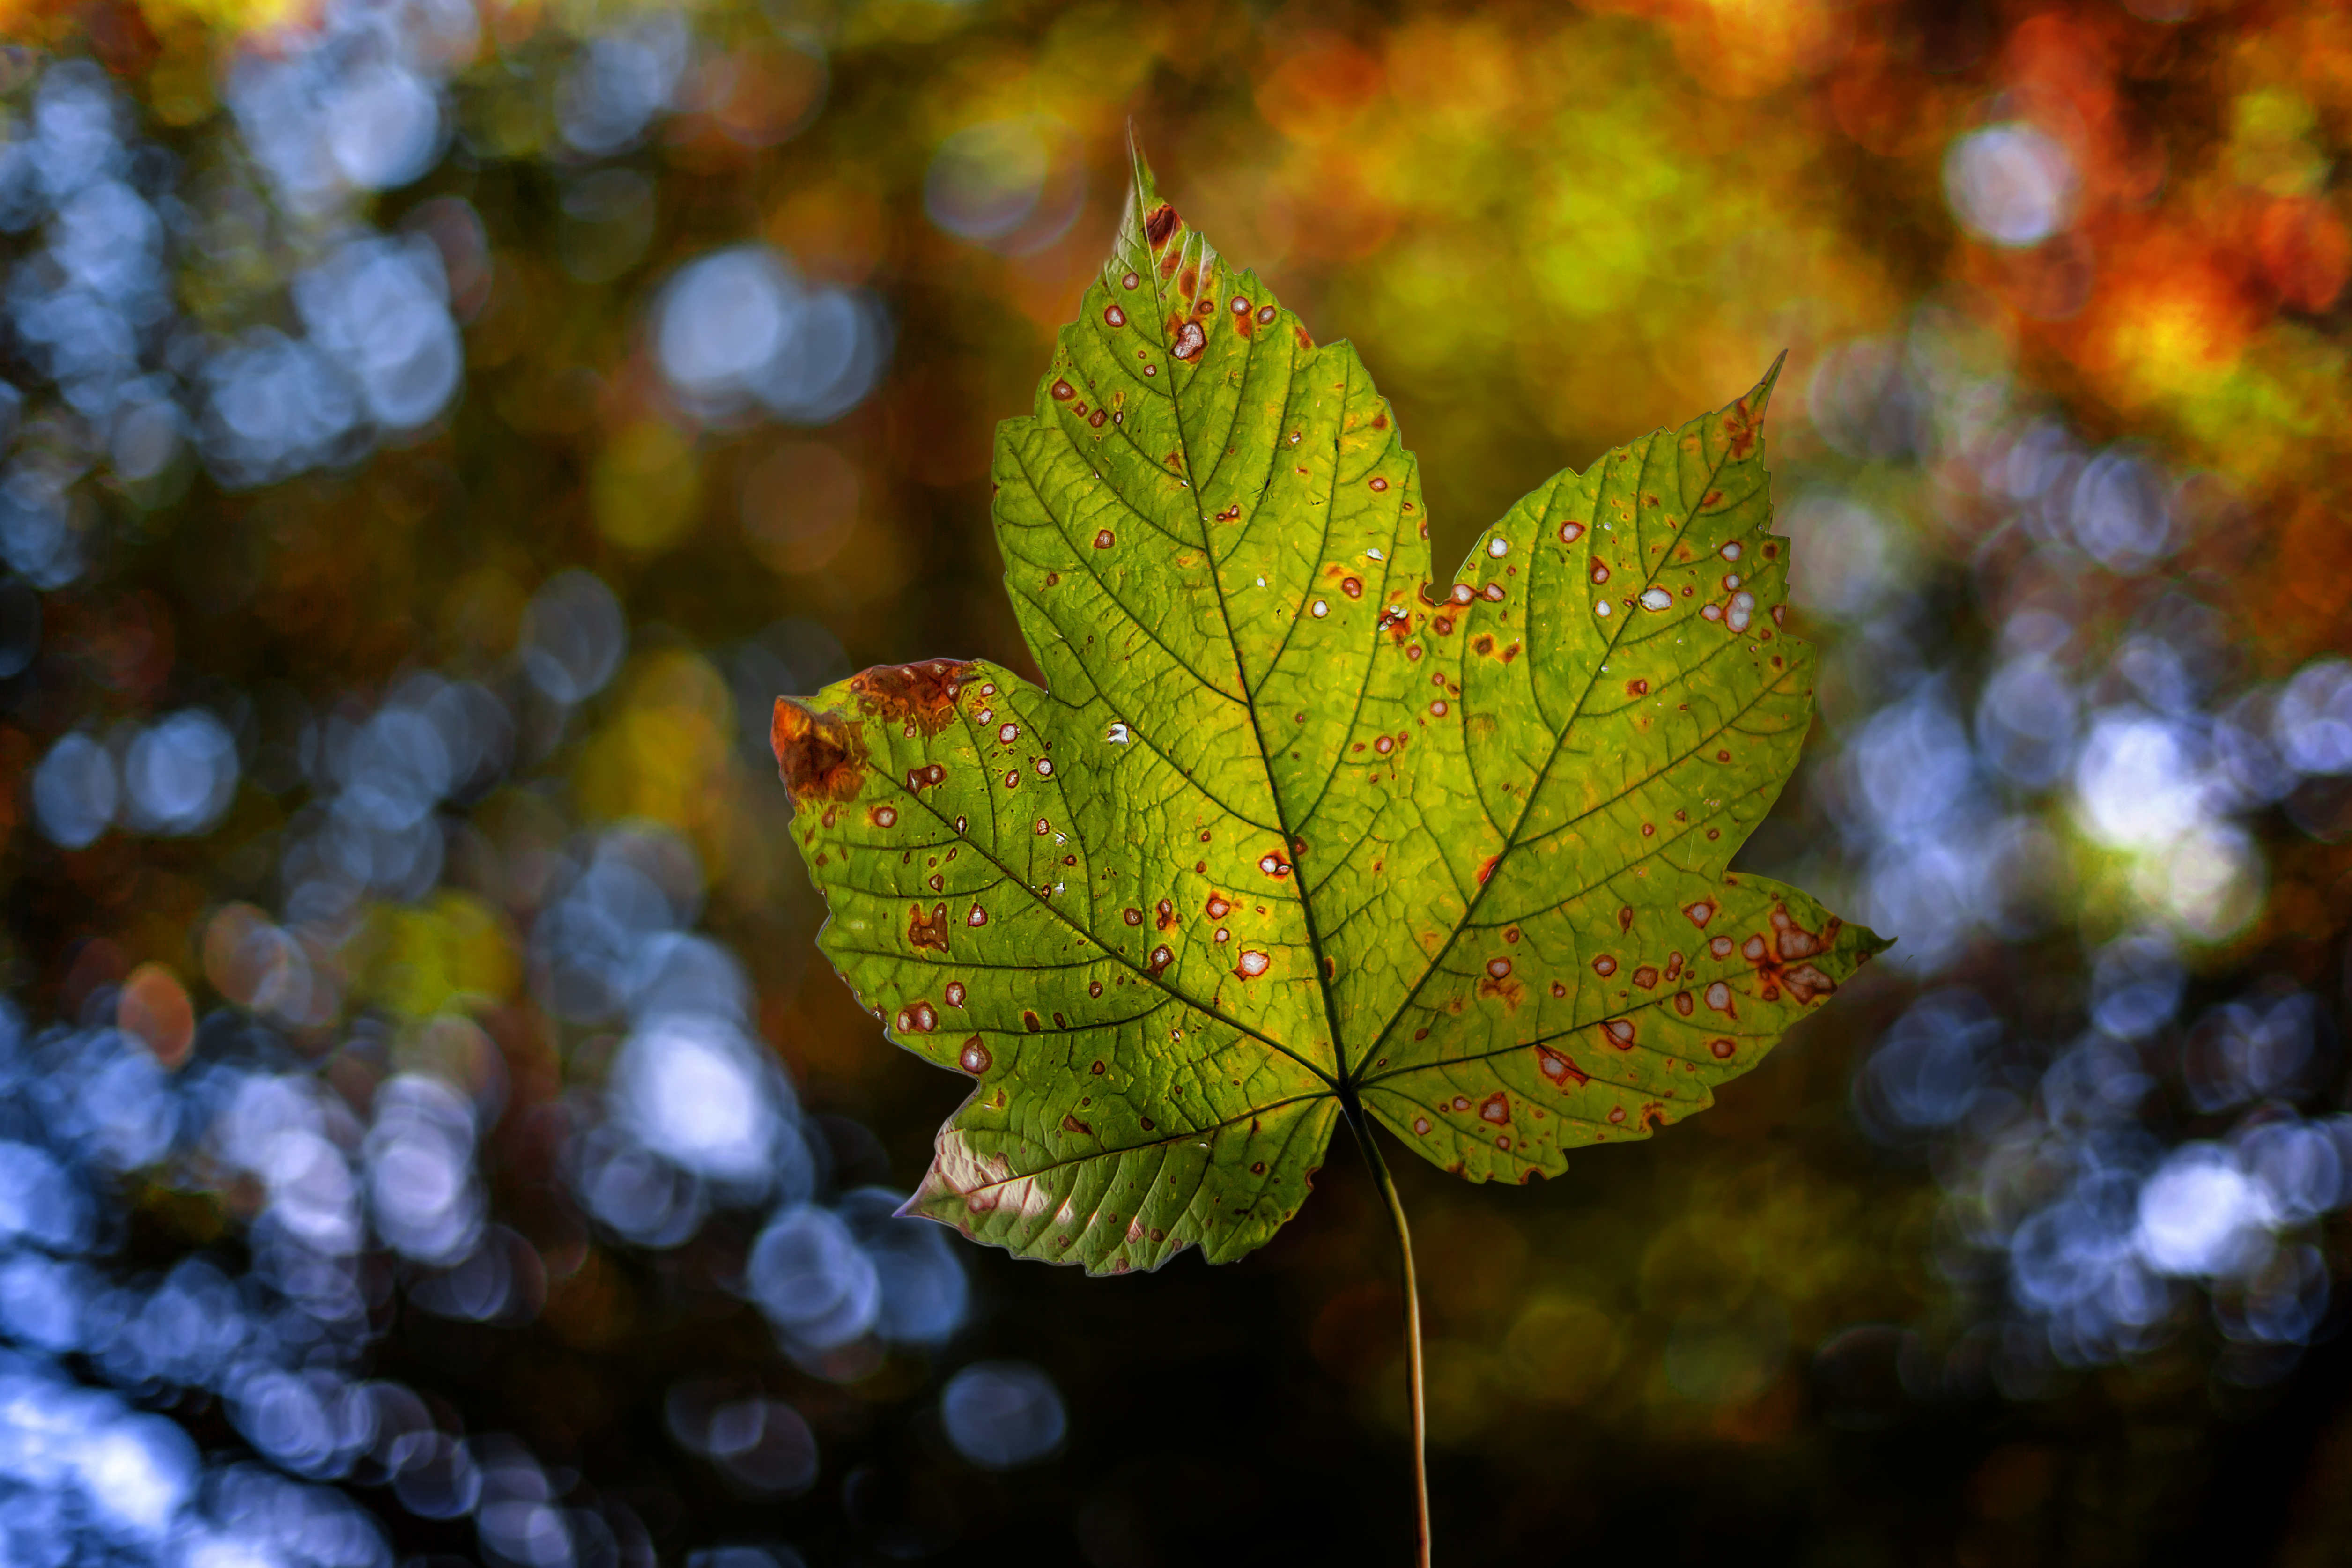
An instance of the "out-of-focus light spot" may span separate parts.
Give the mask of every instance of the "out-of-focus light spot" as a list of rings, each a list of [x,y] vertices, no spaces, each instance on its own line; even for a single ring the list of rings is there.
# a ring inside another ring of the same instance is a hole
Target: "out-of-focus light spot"
[[[211,1132],[219,1159],[260,1177],[268,1195],[270,1218],[308,1246],[332,1256],[348,1256],[361,1245],[357,1185],[340,1149],[328,1137],[327,1106],[311,1080],[256,1074],[239,1081]]]
[[[366,1396],[331,1373],[257,1368],[236,1386],[230,1405],[232,1417],[241,1434],[275,1464],[296,1474],[322,1479],[336,1477],[347,1472],[353,1458],[373,1443],[374,1406]]]
[[[835,1208],[872,1263],[882,1294],[877,1331],[897,1343],[937,1344],[947,1341],[961,1324],[968,1310],[969,1284],[944,1226],[897,1214],[903,1196],[883,1188],[868,1187],[845,1194]]]
[[[0,479],[0,558],[36,587],[49,591],[76,580],[84,569],[83,540],[88,510],[67,495],[62,480],[22,462],[11,466]]]
[[[447,1083],[422,1075],[400,1074],[376,1090],[374,1122],[365,1142],[368,1194],[376,1229],[387,1246],[404,1256],[428,1264],[452,1264],[472,1249],[483,1232],[485,1199],[473,1178],[475,1131],[471,1108]]]
[[[2132,1182],[2123,1173],[2097,1171],[2057,1201],[2026,1217],[2017,1227],[2009,1247],[2011,1289],[2022,1302],[2043,1310],[2082,1310],[2121,1284],[2133,1298],[2142,1295],[2130,1277],[2137,1264],[2133,1247],[2136,1193]]]
[[[1958,220],[1978,237],[2003,247],[2030,247],[2040,243],[2071,223],[2079,181],[2073,159],[2063,146],[2047,133],[2027,123],[1995,124],[1960,137],[1948,150],[1943,169],[1947,200]]]
[[[887,331],[878,307],[864,297],[834,288],[806,289],[780,254],[764,246],[746,245],[719,251],[688,264],[667,285],[654,310],[654,333],[658,363],[682,405],[696,417],[724,421],[756,406],[794,424],[822,425],[840,416],[870,392],[887,352]]]
[[[64,1354],[81,1347],[81,1324],[89,1312],[92,1290],[89,1270],[75,1263],[61,1262],[30,1251],[0,1260],[0,1334],[54,1354]]]
[[[804,39],[772,45],[739,42],[723,53],[709,50],[698,64],[690,108],[708,115],[727,138],[745,146],[769,147],[797,134],[813,121],[824,104],[830,76],[824,54],[814,44]]]
[[[1808,387],[1807,412],[1816,429],[1833,449],[1851,458],[1884,460],[1900,458],[1920,449],[1932,437],[1932,400],[1913,375],[1906,344],[1901,339],[1857,338],[1827,350],[1817,365]],[[1801,551],[1806,572],[1813,569],[1811,560]]]
[[[125,755],[122,780],[127,796],[126,826],[137,831],[166,836],[194,836],[208,831],[233,801],[238,773],[238,761],[234,739],[217,718],[204,710],[187,710],[168,718],[133,739]]]
[[[960,1455],[986,1469],[1008,1470],[1048,1457],[1059,1448],[1066,1431],[1066,1417],[1059,1393],[1044,1371],[1027,1363],[995,1361],[971,1363],[955,1374],[940,1394],[940,1415],[947,1436]]]
[[[2329,310],[2352,279],[2352,232],[2323,195],[2291,195],[2273,201],[2264,212],[2257,231],[2257,247],[2266,277],[2288,304],[2315,314]]]
[[[743,396],[788,339],[795,283],[777,254],[764,247],[747,246],[719,252],[692,263],[674,279],[658,320],[657,350],[665,374],[688,396],[714,403]]]
[[[2109,1036],[2125,1040],[2137,1040],[2154,1033],[2175,1016],[2188,981],[2171,940],[2159,930],[2131,932],[2105,945],[2094,962],[2091,986],[2091,1012],[2094,1022]]]
[[[674,931],[652,936],[633,957],[624,981],[629,1011],[640,1018],[698,1015],[707,1019],[745,1022],[752,1016],[752,996],[750,982],[731,952],[707,937]]]
[[[836,1349],[860,1338],[874,1327],[881,1306],[881,1285],[875,1268],[838,1216],[811,1205],[795,1205],[782,1211],[758,1237],[745,1268],[748,1292],[788,1341],[817,1352]]]
[[[113,1358],[131,1383],[158,1379],[192,1386],[225,1387],[248,1352],[266,1349],[271,1336],[248,1312],[238,1288],[203,1258],[185,1258],[176,1265],[114,1339]]]
[[[2246,1174],[2228,1150],[2210,1142],[2193,1142],[2176,1148],[2139,1191],[2136,1246],[2151,1268],[2175,1276],[2211,1276],[2231,1272],[2256,1261],[2269,1246],[2267,1229],[2277,1218],[2266,1191]]]
[[[207,926],[204,942],[205,973],[209,981],[226,999],[266,1015],[297,1022],[310,1016],[314,976],[303,947],[292,934],[276,925],[250,904],[225,905]]]
[[[198,1461],[194,1444],[178,1426],[159,1415],[128,1415],[79,1436],[72,1462],[79,1480],[106,1533],[138,1541],[156,1542],[166,1532],[194,1490]]]
[[[2279,1248],[2245,1279],[2243,1294],[2233,1302],[2226,1297],[2216,1302],[2216,1317],[2230,1338],[2273,1345],[2298,1346],[2309,1341],[2326,1317],[2331,1293],[2330,1274],[2318,1247],[2306,1244]]]
[[[2057,780],[2072,760],[2078,704],[2073,685],[2060,667],[2040,655],[2029,653],[2004,663],[1986,684],[1979,701],[1976,728],[1979,742],[1987,760],[2010,777],[2029,787],[2044,787]]]
[[[804,1560],[788,1547],[769,1544],[759,1546],[731,1545],[703,1549],[688,1552],[685,1559],[686,1568],[804,1568]]]
[[[483,1545],[496,1557],[522,1568],[563,1568],[574,1561],[574,1543],[563,1511],[553,1505],[555,1493],[549,1478],[519,1445],[495,1438],[484,1440],[478,1449],[482,1481],[480,1500],[476,1511],[477,1527]]]
[[[1868,508],[1843,497],[1817,493],[1801,497],[1789,510],[1788,527],[1799,563],[1790,581],[1790,597],[1802,607],[1837,619],[1851,619],[1867,612],[1888,586],[1894,562],[1885,523]]]
[[[567,868],[554,900],[534,926],[534,983],[547,1006],[560,1016],[583,1023],[605,1021],[629,1005],[639,988],[649,1001],[666,992],[661,975],[680,954],[661,939],[695,919],[703,889],[694,851],[674,834],[647,828],[605,834],[584,867]],[[725,983],[727,997],[702,999],[687,1010],[706,1012],[736,1003],[740,977],[730,973]],[[687,969],[708,969],[697,957],[688,957]]]
[[[669,106],[687,63],[690,41],[681,18],[663,16],[633,28],[595,38],[576,58],[556,86],[555,115],[562,135],[574,148],[592,156],[606,156],[625,150],[640,139],[651,119]]]
[[[395,63],[378,60],[358,65],[337,86],[330,112],[322,116],[329,156],[353,187],[363,190],[394,189],[412,182],[433,165],[440,151],[442,119],[436,94],[418,75]]]
[[[2237,1144],[2240,1163],[2264,1189],[2270,1205],[2284,1224],[2292,1225],[2313,1221],[2341,1205],[2347,1194],[2342,1153],[2325,1128],[2300,1121],[2263,1123],[2248,1131]]]
[[[200,375],[199,446],[213,474],[231,489],[247,489],[266,485],[356,449],[351,435],[362,413],[354,390],[315,344],[291,340],[273,328],[253,329],[205,362]]]
[[[185,431],[185,418],[176,402],[151,390],[126,389],[114,412],[109,455],[118,476],[132,481],[150,479],[167,468],[179,452]]]
[[[151,963],[140,965],[124,982],[117,1004],[117,1025],[124,1034],[139,1040],[160,1064],[174,1068],[184,1059],[193,1041],[195,1025],[193,1005],[184,984],[167,966]]]
[[[74,732],[61,738],[36,768],[31,784],[34,816],[46,836],[64,848],[79,849],[93,842],[111,824],[119,803],[118,785],[114,763],[105,748],[87,734]]]
[[[715,1461],[729,1477],[756,1494],[773,1496],[801,1492],[814,1483],[819,1468],[816,1439],[798,1412],[780,1401],[756,1396],[725,1399],[711,1384],[686,1384],[672,1388],[665,1403],[670,1432],[683,1446]]]
[[[1050,121],[1023,117],[969,127],[946,137],[932,159],[924,182],[924,208],[933,223],[948,234],[1012,254],[1026,254],[1051,245],[1066,232],[1082,206],[1086,188],[1084,161],[1075,155],[1068,129]]]
[[[1950,1125],[1969,1110],[2001,1032],[2000,1023],[1976,992],[1956,988],[1931,993],[1918,999],[1892,1026],[1871,1055],[1856,1084],[1857,1105],[1867,1125],[1892,1134],[1928,1131]]]
[[[280,201],[302,216],[331,213],[359,193],[396,188],[418,179],[439,160],[446,124],[436,78],[471,58],[478,26],[467,7],[418,4],[394,11],[330,10],[313,26],[275,33],[271,48],[243,50],[229,68],[223,96],[254,159],[268,172]]]
[[[425,425],[436,416],[458,388],[464,353],[447,307],[447,287],[438,251],[423,237],[398,239],[373,237],[348,242],[324,264],[295,279],[293,298],[315,343],[333,359],[358,387],[370,418],[387,430],[407,430]]]
[[[2213,760],[2218,765],[2218,781],[2227,787],[2240,809],[2261,809],[2295,788],[2295,773],[2273,739],[2280,698],[2276,689],[2259,687],[2238,697],[2213,720]],[[2352,742],[2347,742],[2347,757],[2352,757]]]
[[[2184,717],[2196,711],[2201,690],[2200,679],[2181,649],[2165,638],[2143,633],[2128,637],[2111,660],[2111,668],[2148,706],[2170,717]]]
[[[525,613],[520,651],[526,673],[540,689],[559,704],[577,704],[604,688],[618,666],[627,642],[627,625],[617,599],[599,578],[583,569],[571,569],[552,576],[534,596]]]
[[[771,1178],[778,1142],[787,1131],[780,1103],[780,1076],[732,1025],[695,1014],[656,1016],[628,1038],[614,1070],[614,1095],[627,1125],[646,1145],[690,1173],[756,1192],[765,1190]]]
[[[2072,499],[2071,520],[2074,534],[2084,551],[2112,571],[2127,574],[2143,572],[2172,552],[2179,545],[2170,502],[2160,477],[2147,461],[2126,453],[2109,451],[2089,461],[2075,482]]]
[[[545,1271],[536,1251],[509,1227],[492,1226],[482,1230],[478,1244],[463,1257],[440,1270],[419,1278],[409,1287],[409,1300],[415,1307],[441,1317],[475,1321],[518,1325],[535,1317],[545,1300]]]
[[[342,790],[336,803],[338,811],[386,832],[399,832],[419,825],[432,811],[451,782],[451,760],[440,731],[425,715],[406,706],[388,706],[329,753],[329,765]]]
[[[2074,770],[2076,799],[2086,826],[2102,842],[2122,848],[2162,848],[2179,839],[2204,820],[2205,796],[2189,733],[2171,721],[2128,710],[2105,711],[2095,720]]]
[[[2267,1096],[2294,1094],[2313,1067],[2321,1014],[2316,999],[2298,991],[2266,1002],[2252,998],[2221,1005],[2201,1017],[2189,1033],[2182,1050],[2182,1075],[2192,1104],[2200,1111],[2219,1111]]]
[[[2266,880],[2264,860],[2251,834],[2232,822],[2200,821],[2159,853],[2144,861],[2134,872],[2135,891],[2195,937],[2210,942],[2222,941],[2241,930],[2260,912]]]
[[[466,1442],[429,1430],[403,1437],[394,1445],[393,1491],[403,1508],[423,1518],[441,1520],[459,1518],[473,1512],[482,1492],[481,1474]]]
[[[1970,780],[1975,760],[1965,732],[1941,690],[1924,690],[1906,700],[1881,710],[1849,744],[1847,754],[1856,774],[1864,806],[1881,830],[1895,836],[1926,827],[1961,802]]]
[[[2352,663],[2337,657],[2314,660],[2299,670],[2278,698],[2273,730],[2281,755],[2291,766],[2306,774],[2332,775],[2352,773]]]
[[[623,1133],[599,1128],[575,1141],[570,1152],[573,1185],[589,1213],[625,1238],[648,1247],[662,1247],[677,1246],[697,1231],[709,1212],[703,1184]]]

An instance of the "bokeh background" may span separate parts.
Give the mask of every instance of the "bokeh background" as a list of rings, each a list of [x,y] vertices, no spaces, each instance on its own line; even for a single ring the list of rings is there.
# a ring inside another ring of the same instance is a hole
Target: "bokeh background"
[[[1820,721],[1800,775],[1744,854],[1901,943],[1704,1118],[1531,1190],[1475,1190],[1405,1162],[1426,1284],[1440,1560],[1878,1564],[2336,1563],[2352,1554],[2352,1129],[2342,1047],[2352,893],[2351,11],[2257,0],[1610,0],[1598,3],[373,0],[0,5],[0,1563],[244,1568],[1404,1562],[1411,1543],[1393,1251],[1360,1163],[1340,1144],[1300,1219],[1244,1264],[1094,1282],[889,1217],[963,1086],[889,1048],[824,966],[765,739],[770,701],[876,662],[978,654],[1029,668],[998,583],[984,479],[993,422],[1020,411],[1117,218],[1129,118],[1187,217],[1370,364],[1422,458],[1441,560],[1548,472],[1727,399],[1790,350],[1769,436],[1799,608],[1824,651]]]

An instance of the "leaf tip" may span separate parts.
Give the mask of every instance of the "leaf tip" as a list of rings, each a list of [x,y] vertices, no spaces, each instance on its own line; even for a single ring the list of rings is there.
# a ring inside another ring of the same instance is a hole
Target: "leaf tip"
[[[1155,252],[1181,224],[1175,208],[1160,195],[1132,119],[1127,126],[1131,171],[1130,195],[1120,226],[1117,250],[1123,255],[1132,252],[1146,258]]]
[[[1780,375],[1789,358],[1789,351],[1784,347],[1745,399],[1753,420],[1760,426]]]

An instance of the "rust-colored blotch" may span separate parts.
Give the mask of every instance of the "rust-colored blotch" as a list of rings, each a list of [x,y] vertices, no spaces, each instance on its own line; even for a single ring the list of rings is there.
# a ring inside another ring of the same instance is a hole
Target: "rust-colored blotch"
[[[780,777],[796,802],[844,802],[855,797],[864,783],[866,751],[858,731],[838,714],[818,713],[787,698],[779,698],[772,720],[772,745],[779,765]]]
[[[874,667],[852,678],[850,684],[863,711],[893,722],[912,723],[924,736],[938,734],[955,716],[954,701],[963,684],[973,675],[976,666],[967,661],[940,659],[904,665]]]

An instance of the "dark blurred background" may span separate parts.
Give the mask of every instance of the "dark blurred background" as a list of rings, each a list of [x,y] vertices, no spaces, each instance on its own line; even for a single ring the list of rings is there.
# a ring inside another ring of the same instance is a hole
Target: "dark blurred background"
[[[1118,216],[1129,118],[1185,216],[1370,364],[1422,458],[1442,560],[1547,473],[1727,400],[1789,349],[1769,441],[1796,599],[1824,654],[1820,722],[1800,775],[1744,854],[1901,943],[1701,1120],[1507,1193],[1401,1168],[1424,1262],[1439,1560],[1884,1564],[2332,1563],[2352,1559],[2352,1356],[2343,1342],[2352,1143],[2341,1047],[2352,889],[2352,523],[2347,523],[2352,10],[2255,0],[1611,0],[1594,5],[792,0],[663,6],[550,0],[164,0],[74,6],[10,3],[0,23],[0,1565],[312,1568],[1406,1562],[1411,1544],[1395,1258],[1360,1163],[1342,1142],[1297,1222],[1242,1265],[1088,1281],[889,1216],[963,1086],[890,1048],[825,967],[765,739],[770,702],[875,662],[982,654],[1024,668],[986,518],[992,425],[1020,411]]]

